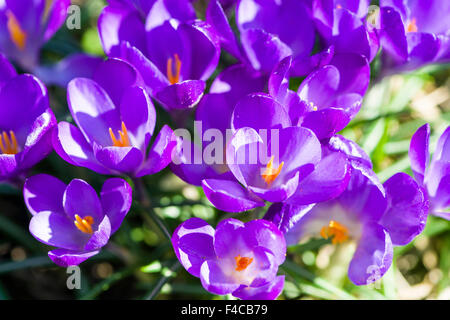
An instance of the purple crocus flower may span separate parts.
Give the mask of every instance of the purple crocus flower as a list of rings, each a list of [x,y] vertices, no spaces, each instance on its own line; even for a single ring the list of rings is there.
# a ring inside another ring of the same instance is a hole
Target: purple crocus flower
[[[217,0],[211,0],[207,10],[206,19],[214,28],[219,36],[222,47],[244,64],[248,65],[262,74],[269,74],[280,60],[288,56],[293,56],[293,60],[303,60],[309,56],[313,48],[315,35],[313,22],[307,2],[302,0],[270,0],[266,1],[256,0],[238,0],[236,7],[236,22],[240,35],[240,43],[236,38],[222,8]]]
[[[289,78],[293,61],[289,56],[282,60],[273,71],[269,79],[268,90],[271,96],[275,98],[287,111],[293,125],[300,125],[311,129],[320,140],[328,138],[344,128],[357,114],[361,106],[363,97],[368,87],[370,79],[370,67],[366,58],[358,54],[347,53],[343,54],[337,54],[332,57],[328,64],[318,68],[309,75],[301,84],[296,94],[289,89]],[[255,109],[246,112],[259,112]],[[237,108],[234,113],[240,113]]]
[[[312,12],[317,30],[321,36],[321,40],[325,46],[333,45],[336,53],[357,53],[363,55],[371,62],[379,50],[379,40],[375,28],[369,23],[365,21],[368,11],[370,0],[314,0],[312,4]]]
[[[278,267],[284,262],[286,253],[286,244],[283,234],[270,222],[263,220],[255,220],[245,223],[235,219],[227,219],[220,222],[215,230],[203,220],[198,218],[191,218],[183,223],[177,228],[172,237],[172,243],[177,257],[186,270],[194,276],[200,278],[204,288],[211,293],[220,295],[231,294],[236,297],[245,300],[272,300],[277,298],[284,286],[284,276],[277,276]]]
[[[431,162],[430,163],[429,146],[430,128],[429,124],[425,124],[416,131],[412,138],[409,153],[412,171],[416,180],[427,192],[430,202],[430,213],[443,218],[450,220],[450,127],[448,127],[439,139]]]
[[[333,198],[345,189],[349,174],[349,168],[346,155],[341,153],[322,153],[322,146],[312,131],[304,127],[292,126],[290,118],[285,108],[269,95],[262,93],[252,93],[238,101],[231,119],[232,134],[226,145],[223,159],[219,156],[218,161],[211,164],[204,162],[195,163],[191,160],[171,165],[172,171],[189,183],[202,186],[207,197],[218,209],[230,212],[241,212],[265,205],[264,201],[274,202],[287,201],[291,197],[308,204]],[[215,117],[208,117],[203,114],[205,127],[214,129],[217,124],[220,131],[227,125]],[[180,160],[186,159],[185,142],[178,150]],[[198,146],[192,145],[193,154]],[[202,151],[203,156],[209,145]],[[216,106],[220,107],[219,99]],[[227,95],[221,98],[231,97]]]
[[[183,0],[158,0],[153,2],[144,18],[141,11],[132,6],[116,1],[104,9],[98,21],[100,35],[104,49],[108,56],[123,58],[136,67],[142,75],[148,92],[164,107],[169,110],[191,108],[199,102],[205,88],[205,82],[211,75],[217,66],[220,54],[220,46],[217,37],[209,24],[196,19],[195,12],[190,2]]]
[[[166,167],[171,161],[171,153],[175,143],[172,130],[166,124],[160,131],[148,153],[147,149],[154,131],[156,119],[155,109],[145,90],[141,87],[142,81],[137,71],[128,63],[118,59],[109,59],[101,64],[95,72],[93,79],[77,78],[71,81],[68,86],[68,102],[70,111],[77,127],[67,122],[60,122],[53,134],[53,145],[57,153],[66,161],[73,165],[84,167],[102,174],[119,174],[124,173],[134,177],[139,177],[158,172]]]
[[[64,267],[77,265],[100,252],[101,248],[107,244],[111,235],[118,230],[132,203],[132,189],[124,179],[116,178],[107,179],[104,184],[99,198],[94,189],[85,181],[76,179],[66,185],[61,181],[49,175],[41,174],[26,179],[24,190],[24,198],[28,209],[33,216],[30,222],[29,229],[32,235],[42,243],[58,248],[48,252],[50,259],[58,265]]]
[[[381,185],[373,171],[363,164],[364,160],[354,158],[352,162],[352,175],[346,190],[335,199],[309,206],[297,205],[293,203],[274,204],[269,210],[265,218],[275,223],[286,234],[287,244],[297,244],[300,240],[310,237],[322,237],[326,239],[330,238],[333,244],[339,244],[351,240],[357,242],[357,247],[349,266],[348,275],[351,281],[357,285],[364,285],[369,284],[381,278],[389,268],[392,262],[393,252],[393,245],[405,245],[423,230],[426,222],[428,207],[428,202],[420,186],[409,176],[403,173],[398,173]]]
[[[51,130],[56,124],[56,120],[54,115],[49,106],[49,102],[46,88],[41,81],[29,74],[17,75],[15,69],[3,55],[0,55],[0,181],[13,179],[27,170],[43,159],[52,151],[51,136]]]
[[[448,62],[450,59],[450,27],[448,16],[450,12],[450,3],[445,0],[437,0],[433,1],[421,0],[405,0],[401,1],[383,0],[380,3],[380,39],[384,54],[383,59],[385,70],[406,71],[414,69],[430,63]]]
[[[38,65],[39,59],[39,52],[44,43],[48,41],[64,22],[67,14],[67,10],[70,4],[70,0],[55,0],[51,1],[41,0],[4,0],[0,6],[0,50],[9,58],[15,61],[25,70],[31,71]]]

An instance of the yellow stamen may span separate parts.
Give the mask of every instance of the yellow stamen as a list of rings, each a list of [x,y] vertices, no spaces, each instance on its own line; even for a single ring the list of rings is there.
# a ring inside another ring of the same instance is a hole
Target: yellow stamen
[[[175,75],[173,72],[173,59],[171,58],[170,57],[167,61],[167,77],[169,81],[171,84],[175,84],[179,82],[180,78],[181,66],[181,61],[178,55],[179,54],[174,54],[175,64]]]
[[[9,10],[6,12],[7,20],[7,26],[11,39],[18,49],[22,50],[25,48],[27,36],[26,32],[22,29],[16,17],[13,13],[13,12]]]
[[[339,4],[337,4],[336,7],[338,9],[342,9],[342,6]]]
[[[253,259],[253,258],[246,257],[242,257],[239,255],[235,257],[236,262],[236,266],[237,266],[235,270],[238,271],[242,271],[244,270],[252,263]]]
[[[119,135],[119,139],[117,139],[114,133],[111,128],[109,128],[109,132],[113,145],[113,146],[120,147],[129,147],[130,145],[127,129],[123,121],[122,120],[121,127],[123,129],[118,131]]]
[[[17,140],[15,135],[13,131],[9,132],[10,137],[9,137],[7,132],[3,131],[0,135],[0,149],[3,154],[11,154],[13,155],[19,153],[19,149]]]
[[[86,216],[82,219],[78,214],[76,214],[74,223],[77,228],[84,233],[88,234],[92,234],[93,232],[92,226],[94,222],[94,219],[90,216]]]
[[[410,32],[417,32],[418,30],[416,23],[416,19],[414,18],[412,18],[407,25],[406,31],[409,33]]]
[[[272,156],[269,162],[266,167],[265,171],[261,175],[264,181],[270,186],[277,177],[281,171],[284,164],[282,161],[276,169],[273,166],[273,164],[274,156]]]
[[[328,225],[329,226],[324,226],[321,230],[320,235],[325,239],[332,237],[332,243],[335,244],[339,244],[345,242],[349,238],[348,234],[348,230],[346,227],[339,223],[333,220],[331,220]]]

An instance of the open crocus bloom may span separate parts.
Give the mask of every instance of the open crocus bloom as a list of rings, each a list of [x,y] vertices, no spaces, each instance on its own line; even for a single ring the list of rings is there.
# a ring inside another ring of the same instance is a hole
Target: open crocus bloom
[[[48,155],[52,151],[51,136],[51,130],[56,124],[55,116],[49,107],[49,102],[46,88],[39,80],[31,75],[17,75],[13,67],[5,57],[0,54],[0,181],[13,179],[33,166]]]
[[[286,253],[286,244],[283,234],[270,222],[263,220],[255,220],[245,223],[235,219],[227,219],[220,222],[215,230],[203,220],[198,218],[191,218],[180,225],[175,231],[172,237],[172,243],[177,257],[186,270],[194,276],[200,278],[203,286],[209,292],[220,295],[231,294],[236,297],[245,300],[269,300],[276,299],[283,289],[284,283],[284,276],[277,276],[278,267],[284,262]]]
[[[58,248],[48,252],[50,259],[58,265],[65,267],[79,264],[89,258],[99,253],[102,247],[106,245],[111,235],[118,230],[132,203],[132,191],[127,182],[119,178],[107,179],[103,186],[100,198],[92,187],[83,180],[73,180],[67,185],[52,176],[41,174],[27,178],[24,188],[24,198],[28,209],[33,216],[30,222],[29,229],[32,235],[41,242]]]
[[[430,213],[444,218],[450,221],[450,127],[448,127],[439,139],[431,163],[430,161],[429,148],[430,126],[427,124],[417,130],[411,140],[409,155],[411,163],[411,167],[416,181],[426,189],[430,202]]]
[[[168,110],[191,108],[199,102],[205,88],[205,82],[215,70],[220,56],[220,48],[218,40],[211,27],[206,23],[196,19],[195,12],[190,2],[183,0],[172,1],[164,0],[158,0],[153,2],[144,20],[141,11],[136,10],[135,6],[127,5],[116,1],[104,9],[99,19],[99,31],[104,49],[108,56],[119,57],[129,62],[139,70],[143,77],[148,92]]]
[[[38,65],[39,59],[39,51],[43,44],[48,41],[64,22],[67,14],[67,10],[70,4],[70,0],[23,0],[19,1],[15,0],[4,0],[0,6],[0,50],[26,70],[31,71]]]
[[[360,54],[367,58],[371,62],[377,54],[379,47],[379,42],[378,37],[373,26],[365,21],[368,11],[370,0],[314,0],[312,6],[312,12],[317,30],[321,36],[323,43],[327,46],[333,45],[337,53],[355,53]]]
[[[147,155],[147,150],[155,127],[156,115],[154,107],[145,90],[139,86],[142,82],[136,70],[126,62],[116,59],[111,59],[102,63],[95,72],[93,79],[77,78],[71,81],[68,86],[68,103],[73,118],[78,127],[66,122],[60,122],[53,135],[53,144],[56,152],[66,161],[76,166],[82,166],[102,174],[118,174],[123,173],[136,177],[153,174],[165,168],[171,162],[171,153],[175,143],[173,132],[167,125],[161,129]]]
[[[423,230],[426,222],[428,207],[428,202],[425,195],[419,185],[409,176],[403,173],[398,173],[381,185],[372,170],[364,166],[357,160],[352,160],[353,169],[351,178],[346,190],[335,199],[317,204],[313,206],[304,206],[292,204],[275,204],[269,210],[265,218],[275,223],[282,231],[286,232],[287,244],[295,244],[306,237],[322,237],[326,239],[330,238],[333,244],[338,244],[348,241],[354,241],[358,244],[349,266],[348,275],[351,281],[357,285],[364,285],[369,284],[381,278],[389,268],[392,262],[393,250],[393,245],[405,245]]]
[[[236,23],[240,33],[240,43],[236,38],[218,1],[212,0],[209,5],[206,16],[207,22],[213,26],[219,36],[222,47],[243,63],[248,65],[262,74],[267,74],[271,72],[277,63],[287,56],[292,56],[296,60],[309,56],[313,48],[315,35],[313,23],[308,6],[303,0],[272,0],[268,1],[252,0],[243,0],[237,1],[236,12]]]
[[[450,2],[443,0],[427,1],[429,0],[406,0],[402,1],[382,0],[380,3],[380,39],[384,54],[383,59],[385,71],[406,71],[414,69],[430,63],[448,62],[450,59],[450,25],[448,17],[450,10]]]

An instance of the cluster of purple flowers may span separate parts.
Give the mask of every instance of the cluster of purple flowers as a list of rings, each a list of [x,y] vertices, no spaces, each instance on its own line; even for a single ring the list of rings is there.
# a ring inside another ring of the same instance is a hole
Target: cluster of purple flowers
[[[209,1],[204,21],[198,18],[190,0],[110,0],[98,19],[98,29],[107,60],[77,55],[50,69],[39,66],[39,50],[64,22],[70,1],[6,0],[0,10],[0,128],[0,181],[13,182],[26,177],[28,170],[54,150],[65,162],[106,175],[125,175],[135,179],[156,173],[169,166],[174,173],[188,183],[202,187],[206,196],[217,209],[228,212],[241,212],[269,206],[264,218],[244,223],[235,219],[222,220],[215,228],[195,217],[184,222],[173,232],[172,243],[177,257],[185,269],[200,280],[205,290],[220,295],[229,294],[242,299],[276,299],[284,288],[284,276],[277,273],[286,256],[286,245],[296,244],[308,237],[323,237],[337,244],[353,240],[358,244],[348,271],[349,279],[359,286],[381,279],[392,263],[393,247],[407,244],[424,229],[428,212],[450,220],[450,127],[441,135],[430,164],[428,145],[430,126],[423,126],[412,136],[410,154],[414,178],[400,172],[381,184],[373,170],[371,160],[356,143],[338,134],[358,113],[370,81],[370,62],[380,53],[384,73],[416,69],[429,63],[448,62],[450,58],[448,14],[450,9],[448,0],[384,1],[372,13],[369,0],[263,0]],[[118,228],[132,206],[132,191],[128,183],[119,178],[110,178],[104,183],[100,196],[86,181],[74,180],[67,185],[50,175],[39,174],[25,179],[23,190],[26,205],[33,216],[28,229],[37,240],[58,248],[49,252],[49,257],[60,266],[76,265],[98,253]],[[185,153],[200,149],[201,154],[209,147],[184,141],[166,124],[155,134],[156,112],[152,100],[173,116],[175,111],[195,109],[195,118],[203,127],[227,138],[220,151],[219,162],[191,162]],[[26,70],[41,75],[45,83],[67,85],[67,101],[74,124],[65,121],[57,122],[49,106],[47,90],[40,80],[29,74],[18,75],[8,58]],[[217,75],[206,93],[207,83],[218,67],[221,51],[231,55],[235,62]],[[297,91],[290,90],[289,82],[292,77],[304,77]],[[229,18],[233,10],[237,28],[233,28]]]

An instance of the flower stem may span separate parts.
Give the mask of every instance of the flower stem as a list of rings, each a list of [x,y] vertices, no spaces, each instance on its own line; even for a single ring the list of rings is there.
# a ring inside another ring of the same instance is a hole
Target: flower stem
[[[166,238],[167,238],[170,243],[171,239],[171,233],[168,229],[164,222],[154,211],[151,205],[151,201],[146,191],[141,179],[135,179],[134,182],[136,190],[137,198],[140,204],[139,207],[139,211],[144,220],[149,224],[148,218],[149,216],[158,227]]]
[[[173,263],[169,269],[169,273],[160,278],[153,288],[149,293],[149,294],[144,297],[144,300],[153,300],[160,292],[163,286],[174,276],[176,271],[181,267],[181,265],[178,260],[174,263]]]

